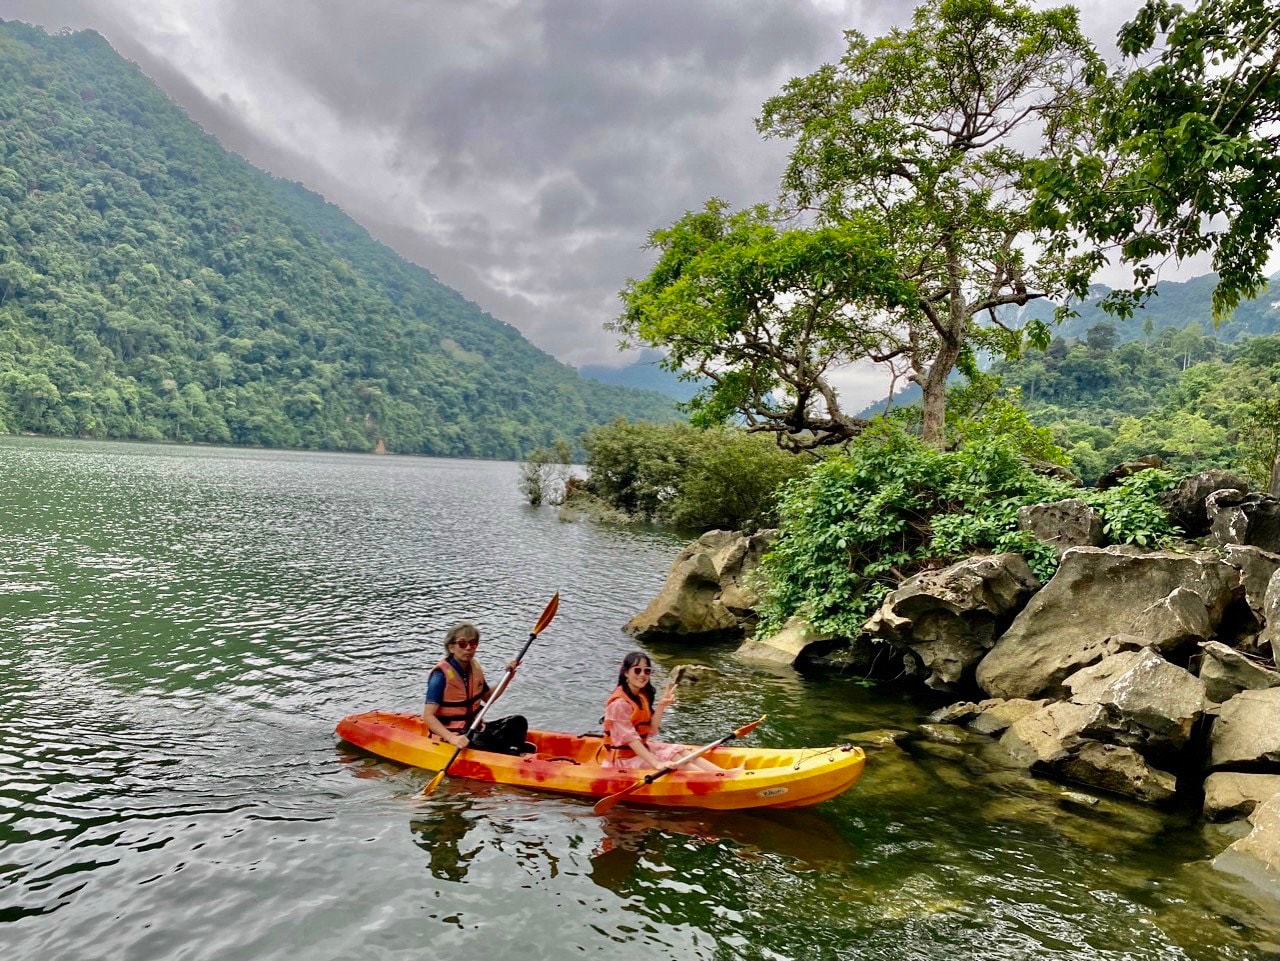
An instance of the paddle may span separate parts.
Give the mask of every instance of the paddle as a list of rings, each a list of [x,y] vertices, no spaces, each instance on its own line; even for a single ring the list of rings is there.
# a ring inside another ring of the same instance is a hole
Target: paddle
[[[514,674],[514,669],[523,659],[536,637],[550,624],[558,609],[560,593],[556,592],[545,608],[515,660],[509,665],[502,679],[465,732],[465,736],[469,739],[478,728],[489,709],[504,692]],[[429,796],[436,790],[463,749],[457,747],[444,766],[422,791],[422,796]]]
[[[737,738],[744,737],[764,721],[766,716],[762,716],[755,721],[741,727],[719,739],[693,751],[679,758],[660,770],[646,776],[641,780],[621,791],[604,798],[595,804],[592,811],[599,815],[605,814],[626,797],[643,787],[651,784],[682,766]]]

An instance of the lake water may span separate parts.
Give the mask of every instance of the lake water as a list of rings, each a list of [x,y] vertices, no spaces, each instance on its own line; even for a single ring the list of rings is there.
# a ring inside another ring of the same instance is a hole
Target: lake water
[[[524,712],[537,727],[593,731],[629,641],[619,627],[656,592],[681,542],[658,533],[560,521],[555,510],[520,503],[516,464],[0,438],[0,957],[8,959],[345,959],[610,957],[620,959],[1254,959],[1280,956],[1279,903],[1206,863],[1239,832],[1068,789],[1005,768],[987,743],[949,745],[918,739],[871,755],[862,781],[846,795],[813,809],[769,814],[656,813],[624,808],[600,819],[589,802],[449,779],[432,798],[418,796],[430,773],[374,760],[336,742],[333,725],[346,714],[380,708],[416,711],[448,625],[465,617],[482,626],[481,659],[495,676],[523,642],[552,592],[562,592],[560,614],[535,644],[496,714]],[[838,679],[814,679],[736,662],[729,647],[650,649],[661,674],[683,660],[714,666],[720,675],[683,691],[666,727],[669,737],[702,744],[765,712],[770,715],[749,743],[764,746],[832,745],[861,730],[915,726],[929,707]]]

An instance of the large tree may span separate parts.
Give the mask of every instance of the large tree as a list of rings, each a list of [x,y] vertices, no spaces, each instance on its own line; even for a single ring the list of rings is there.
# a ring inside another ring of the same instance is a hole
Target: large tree
[[[1039,11],[1012,0],[931,0],[917,9],[910,26],[873,40],[849,30],[845,57],[789,84],[763,107],[760,132],[796,141],[783,182],[782,205],[789,222],[759,210],[731,217],[717,204],[650,238],[663,253],[651,276],[624,289],[625,311],[615,327],[631,337],[670,350],[673,362],[711,378],[702,409],[715,415],[743,414],[756,429],[776,430],[803,444],[842,442],[863,426],[840,411],[829,372],[858,358],[896,365],[924,390],[924,437],[938,446],[945,441],[945,384],[953,370],[980,349],[1016,354],[1027,336],[1047,343],[1044,325],[1009,323],[1001,309],[1065,291],[1078,274],[1080,263],[1071,250],[1044,250],[1046,239],[1029,217],[1033,196],[1024,176],[1029,163],[1064,141],[1074,142],[1091,82],[1105,73],[1070,7]],[[711,261],[735,284],[716,297],[687,277]],[[734,233],[763,230],[758,243],[731,241]],[[721,246],[712,251],[689,238],[706,238],[708,226]],[[819,255],[825,245],[834,247],[825,264]]]
[[[1265,267],[1280,236],[1280,5],[1274,0],[1203,0],[1190,10],[1169,0],[1148,0],[1119,34],[1120,50],[1132,61],[1118,69],[1111,83],[1096,87],[1098,123],[1092,136],[1043,166],[1039,173],[1046,223],[1078,232],[1059,234],[1064,247],[1082,238],[1092,245],[1095,265],[1114,254],[1134,268],[1135,287],[1111,301],[1125,311],[1151,291],[1161,263],[1211,251],[1219,282],[1214,295],[1214,315],[1224,317],[1240,302],[1266,289]]]
[[[665,362],[675,370],[693,370],[710,385],[690,402],[694,422],[706,427],[740,417],[749,431],[773,433],[795,450],[847,441],[866,425],[843,410],[830,373],[865,357],[890,364],[906,350],[888,306],[913,300],[913,288],[899,276],[882,231],[876,225],[852,220],[813,229],[788,229],[783,213],[764,205],[736,213],[714,198],[701,211],[689,212],[671,227],[652,233],[649,244],[661,254],[649,277],[629,283],[622,295],[627,307],[613,328],[668,351]]]

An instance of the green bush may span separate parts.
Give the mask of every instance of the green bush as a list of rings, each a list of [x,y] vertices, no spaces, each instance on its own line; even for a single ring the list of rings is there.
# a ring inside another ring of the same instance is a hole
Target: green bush
[[[656,424],[618,420],[609,426],[594,428],[584,439],[590,473],[589,490],[610,506],[631,515],[688,530],[729,529],[768,526],[776,523],[776,493],[784,483],[803,474],[814,463],[808,458],[780,450],[772,440],[731,428],[699,429],[686,424]]]
[[[845,455],[829,459],[785,488],[780,505],[782,532],[760,568],[762,632],[776,631],[794,613],[803,612],[818,630],[852,638],[882,599],[908,575],[980,552],[1018,551],[1042,580],[1052,575],[1057,563],[1053,549],[1018,529],[1017,514],[1019,507],[1078,496],[1101,512],[1109,539],[1155,545],[1172,532],[1157,498],[1173,479],[1163,472],[1149,471],[1129,477],[1120,487],[1105,492],[1083,491],[1060,480],[1035,473],[1019,455],[1019,438],[1003,438],[991,430],[975,430],[957,450],[941,452],[883,421],[872,428]]]

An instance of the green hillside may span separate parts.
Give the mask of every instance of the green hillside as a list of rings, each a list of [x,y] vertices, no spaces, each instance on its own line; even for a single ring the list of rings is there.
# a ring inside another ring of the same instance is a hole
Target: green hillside
[[[53,36],[20,23],[0,22],[0,431],[299,447],[509,458],[615,417],[671,419],[675,409],[667,396],[587,381],[373,238],[349,217],[300,185],[275,179],[223,149],[93,31]]]
[[[1164,281],[1157,286],[1154,296],[1130,318],[1118,319],[1104,312],[1097,304],[1111,289],[1100,285],[1095,290],[1096,296],[1077,307],[1077,316],[1068,319],[1055,328],[1055,336],[1083,339],[1089,329],[1100,323],[1114,323],[1120,342],[1129,342],[1152,336],[1166,330],[1181,330],[1191,324],[1200,323],[1205,331],[1224,343],[1231,343],[1245,337],[1280,333],[1280,277],[1271,278],[1269,289],[1254,299],[1242,302],[1228,319],[1215,326],[1212,319],[1212,294],[1217,282],[1217,274],[1207,274],[1182,282]],[[1024,319],[1035,318],[1051,322],[1055,305],[1046,301],[1032,301],[1021,312]]]
[[[1015,362],[1001,362],[992,369],[1006,389],[1013,390],[1035,424],[1052,429],[1055,441],[1069,453],[1075,470],[1089,482],[1115,464],[1154,452],[1179,471],[1218,466],[1249,472],[1260,487],[1265,487],[1280,444],[1280,335],[1243,337],[1230,344],[1207,334],[1195,322],[1180,330],[1169,328],[1144,341],[1121,342],[1115,324],[1101,323],[1089,329],[1083,339],[1055,338],[1044,353],[1032,353]]]

